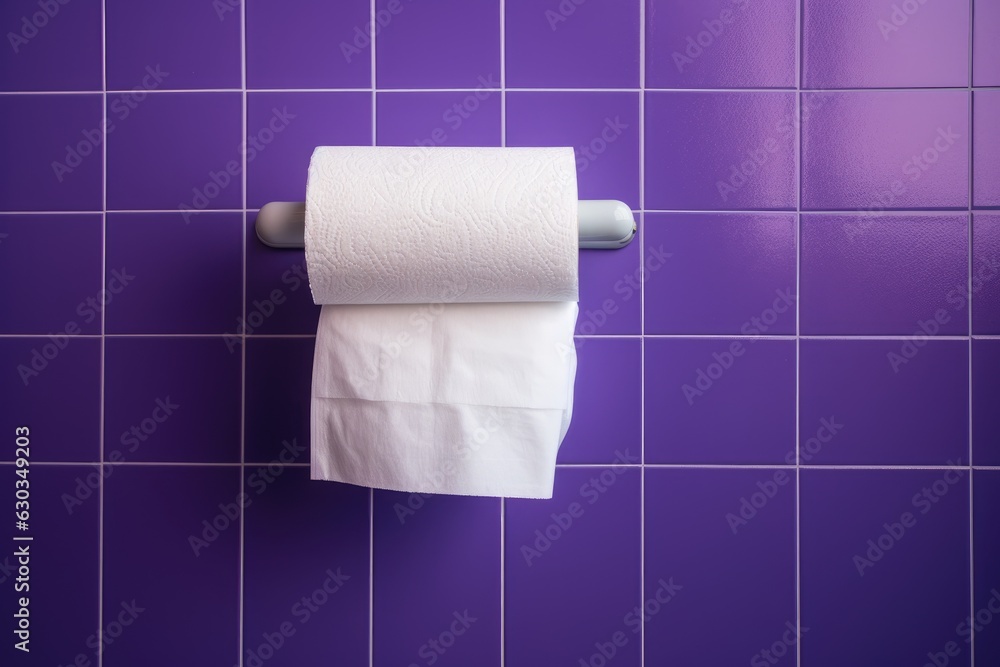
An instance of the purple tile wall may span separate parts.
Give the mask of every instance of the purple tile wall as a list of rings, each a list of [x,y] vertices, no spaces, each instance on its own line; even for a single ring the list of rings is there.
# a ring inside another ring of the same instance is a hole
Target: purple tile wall
[[[14,503],[19,477],[14,429],[29,426],[31,514],[31,654],[12,647],[17,559],[5,527],[0,562],[2,665],[406,666],[877,665],[1000,665],[1000,316],[1000,2],[996,0],[551,0],[341,0],[176,0],[8,0],[0,9],[0,155],[0,419],[9,446],[0,453],[0,495]],[[581,197],[622,199],[638,213],[640,237],[620,252],[582,250],[576,415],[559,455],[554,499],[534,501],[392,493],[308,480],[311,363],[317,317],[301,251],[269,250],[253,235],[256,213],[267,201],[303,199],[308,156],[315,145],[574,146]]]

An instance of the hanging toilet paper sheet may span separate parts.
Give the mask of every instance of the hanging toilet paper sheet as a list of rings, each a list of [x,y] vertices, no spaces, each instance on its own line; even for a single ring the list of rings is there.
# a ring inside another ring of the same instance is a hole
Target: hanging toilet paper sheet
[[[314,302],[322,304],[314,359],[311,416],[311,478],[410,492],[537,498],[551,498],[556,454],[571,420],[576,361],[573,334],[577,316],[578,262],[577,197],[573,150],[568,148],[319,147],[310,162],[306,204],[306,260]]]

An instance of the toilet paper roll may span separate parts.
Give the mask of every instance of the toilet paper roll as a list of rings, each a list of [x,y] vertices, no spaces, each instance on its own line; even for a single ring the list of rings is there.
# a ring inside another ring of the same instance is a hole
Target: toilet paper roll
[[[375,304],[576,301],[578,297],[577,185],[572,148],[321,147],[313,152],[308,174],[305,223],[306,262],[315,304]]]

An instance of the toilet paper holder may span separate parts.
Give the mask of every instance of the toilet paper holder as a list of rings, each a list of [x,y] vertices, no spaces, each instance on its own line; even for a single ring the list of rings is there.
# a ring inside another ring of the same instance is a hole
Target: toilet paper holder
[[[615,249],[627,246],[636,234],[636,224],[631,210],[625,203],[615,200],[580,200],[578,204],[579,248]],[[305,202],[269,202],[259,210],[255,224],[256,233],[261,242],[273,248],[304,248]]]

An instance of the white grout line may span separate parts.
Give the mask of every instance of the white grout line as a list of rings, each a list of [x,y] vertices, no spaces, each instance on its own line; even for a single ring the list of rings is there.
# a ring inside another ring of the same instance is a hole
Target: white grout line
[[[646,282],[643,270],[645,255],[645,96],[644,88],[646,83],[645,58],[645,0],[638,0],[640,17],[639,24],[639,136],[638,140],[639,178],[639,216],[640,334],[640,472],[640,586],[639,608],[643,608],[646,594],[645,527],[646,488],[645,415],[645,339],[646,335],[645,322],[645,302]],[[640,626],[640,667],[644,667],[646,658],[646,626],[645,619]]]
[[[801,281],[800,277],[802,252],[801,247],[801,232],[802,146],[802,121],[801,110],[803,66],[804,18],[804,0],[797,2],[796,15],[796,53],[795,74],[796,94],[795,99],[796,117],[799,121],[794,149],[795,153],[796,216],[795,223],[796,283],[795,358],[796,375],[795,386],[795,510],[795,608],[797,637],[801,639],[795,643],[796,657],[796,666],[801,667],[802,663],[801,554],[801,495],[800,422],[801,417],[800,360]]]
[[[969,0],[969,33],[968,114],[969,126],[968,173],[968,253],[967,257],[968,279],[968,372],[969,378],[968,403],[969,435],[968,451],[969,485],[969,573],[970,595],[969,604],[970,618],[975,618],[975,568],[974,545],[974,501],[973,486],[974,482],[973,463],[973,344],[972,342],[974,298],[972,283],[974,254],[973,250],[974,234],[973,218],[974,174],[974,95],[973,91],[974,57],[974,20],[975,0]],[[970,649],[970,667],[975,667],[975,622],[970,627],[969,645]]]
[[[884,87],[862,88],[783,88],[647,88],[643,87],[551,88],[510,87],[506,89],[513,92],[533,92],[552,93],[575,92],[638,92],[647,91],[659,93],[742,93],[835,92],[840,93],[863,92],[908,92],[963,91],[968,89],[964,86],[938,87]],[[106,93],[116,95],[134,94],[134,90],[47,90],[43,91],[0,91],[0,96],[75,95],[94,95]],[[263,93],[343,93],[372,92],[373,88],[251,88],[245,89],[248,94]],[[485,87],[471,88],[381,88],[378,92],[391,93],[415,93],[496,92],[502,89]],[[157,88],[143,91],[152,95],[214,93],[241,93],[245,88],[218,88],[184,89]],[[998,90],[1000,86],[989,85],[968,87],[977,90]]]
[[[245,522],[246,506],[240,510],[239,537],[239,555],[238,610],[239,618],[238,633],[239,667],[244,667],[244,656],[243,647],[245,631],[245,615],[244,611],[245,599],[245,557],[246,537]],[[246,150],[242,150],[241,180],[242,190],[242,216],[241,235],[242,284],[241,311],[244,323],[246,321],[247,279],[247,181],[248,158]],[[248,127],[248,99],[246,89],[247,81],[246,32],[247,19],[246,14],[247,2],[240,2],[241,87],[242,116],[241,121],[242,135],[240,139],[241,143],[247,141]],[[239,479],[239,489],[244,492],[245,478],[242,465],[245,461],[246,447],[246,377],[247,339],[245,326],[240,333],[241,353],[241,382],[240,453],[241,467]]]
[[[106,350],[104,334],[106,334],[105,307],[101,308],[100,381],[99,431],[99,455],[101,470],[98,492],[98,509],[99,515],[98,538],[98,627],[99,647],[97,661],[98,667],[103,667],[104,647],[103,635],[104,553],[105,477],[104,472],[105,387]],[[101,285],[103,289],[106,284],[107,218],[107,134],[102,139],[102,220]],[[102,78],[102,91],[107,90],[106,26],[106,1],[102,0],[101,4]],[[102,92],[102,129],[107,127],[107,92]]]

